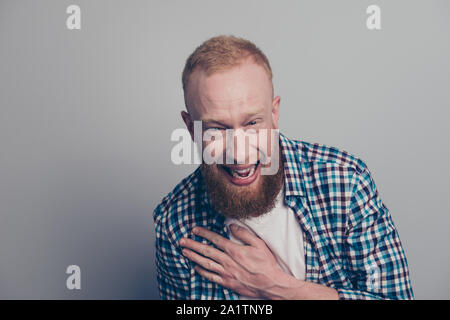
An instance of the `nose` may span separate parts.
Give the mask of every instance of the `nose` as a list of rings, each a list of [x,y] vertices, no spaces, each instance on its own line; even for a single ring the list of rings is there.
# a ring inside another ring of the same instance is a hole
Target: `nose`
[[[245,131],[241,129],[227,131],[226,141],[225,146],[225,164],[255,164],[258,160],[258,136],[255,130],[249,130]]]

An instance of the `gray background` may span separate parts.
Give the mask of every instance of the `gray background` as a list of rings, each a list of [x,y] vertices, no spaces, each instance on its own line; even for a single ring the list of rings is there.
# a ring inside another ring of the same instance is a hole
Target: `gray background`
[[[251,39],[266,52],[272,64],[276,93],[282,96],[280,127],[287,137],[336,146],[359,156],[368,164],[384,202],[391,212],[407,255],[416,299],[450,298],[450,281],[449,148],[450,21],[448,1],[360,1],[98,1],[36,1],[0,0],[0,298],[51,299],[103,298],[122,299],[158,299],[155,276],[153,208],[195,166],[175,166],[170,162],[171,131],[184,125],[179,114],[184,105],[180,77],[185,60],[195,47],[212,35],[233,34]],[[382,11],[382,31],[368,31],[365,25],[366,9],[369,4],[378,4]],[[71,4],[81,5],[82,28],[79,32],[66,29],[66,7]],[[80,265],[82,274],[82,290],[66,290],[66,267],[71,264]]]

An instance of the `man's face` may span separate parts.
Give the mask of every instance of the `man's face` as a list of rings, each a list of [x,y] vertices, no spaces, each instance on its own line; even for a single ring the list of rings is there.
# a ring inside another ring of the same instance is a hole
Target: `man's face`
[[[242,151],[242,145],[237,145],[237,138],[227,142],[225,129],[233,129],[235,133],[239,129],[247,132],[251,129],[257,132],[263,129],[278,129],[278,113],[280,97],[273,98],[272,84],[264,68],[249,59],[241,64],[228,70],[209,75],[198,69],[191,75],[186,96],[189,113],[183,112],[182,116],[189,130],[193,136],[193,121],[202,121],[203,132],[212,132],[223,137],[222,164],[202,164],[201,169],[206,183],[209,196],[217,210],[227,216],[234,217],[258,216],[270,210],[273,206],[275,198],[281,188],[282,182],[282,170],[278,170],[275,175],[261,175],[261,167],[271,165],[261,163],[260,155],[256,159],[251,156],[252,152],[258,154],[262,153],[271,156],[271,145],[246,146]],[[225,157],[227,153],[225,145],[234,144],[234,153]],[[244,162],[238,163],[238,152],[244,152]],[[208,146],[210,142],[203,142],[203,151]],[[267,139],[270,141],[270,131]]]

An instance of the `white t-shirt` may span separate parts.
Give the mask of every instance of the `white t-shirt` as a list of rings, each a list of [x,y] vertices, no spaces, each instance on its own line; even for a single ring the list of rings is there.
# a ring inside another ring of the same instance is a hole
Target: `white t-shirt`
[[[259,217],[255,217],[239,220],[227,218],[225,222],[227,226],[233,223],[246,228],[263,240],[273,253],[280,267],[287,273],[300,280],[305,280],[305,259],[303,241],[303,233],[294,212],[284,202],[284,192],[282,190],[277,197],[275,209]],[[234,237],[230,231],[230,240],[242,244],[242,242]],[[241,299],[248,299],[248,297],[241,296]]]

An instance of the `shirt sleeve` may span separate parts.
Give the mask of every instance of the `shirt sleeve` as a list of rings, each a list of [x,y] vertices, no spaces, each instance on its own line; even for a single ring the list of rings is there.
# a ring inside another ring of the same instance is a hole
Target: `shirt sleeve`
[[[402,247],[399,236],[388,210],[381,201],[374,182],[368,169],[364,168],[358,176],[352,195],[348,220],[348,234],[345,245],[345,257],[353,287],[337,289],[340,300],[351,299],[414,299],[413,293],[410,281],[408,267],[405,254]]]
[[[179,250],[180,249],[170,241],[165,225],[160,208],[158,207],[154,211],[155,231],[155,237],[156,235],[155,245],[156,265],[158,286],[161,299],[166,300],[187,300],[190,296],[190,275],[188,263]]]

